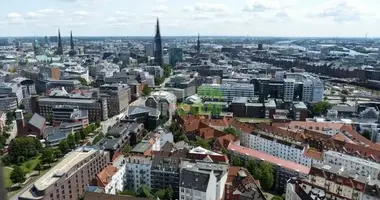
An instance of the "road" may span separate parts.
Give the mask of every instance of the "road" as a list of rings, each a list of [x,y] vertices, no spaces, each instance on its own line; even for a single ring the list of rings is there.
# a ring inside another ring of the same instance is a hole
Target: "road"
[[[9,144],[11,140],[15,138],[17,135],[17,130],[16,121],[13,121],[11,127],[12,125],[12,130],[9,132],[8,132],[10,135],[11,136],[7,139],[6,144]]]
[[[130,104],[124,112],[120,113],[120,114],[108,119],[105,121],[101,122],[102,132],[104,134],[106,134],[108,131],[108,127],[111,127],[117,123],[118,119],[120,119],[124,117],[128,112],[129,108],[129,106],[144,106],[145,104],[145,97],[140,97],[135,101]]]
[[[34,182],[33,180],[31,183],[26,186],[23,187],[18,193],[13,196],[14,197],[9,198],[9,200],[18,200],[18,197],[27,190],[33,186]]]

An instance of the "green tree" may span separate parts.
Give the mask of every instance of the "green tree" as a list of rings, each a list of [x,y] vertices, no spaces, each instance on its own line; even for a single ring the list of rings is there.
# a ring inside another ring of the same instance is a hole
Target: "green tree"
[[[24,183],[26,180],[26,174],[22,169],[21,167],[17,166],[15,166],[12,171],[10,175],[10,178],[13,183]]]
[[[82,77],[78,77],[77,80],[83,85],[87,85],[88,84],[86,79],[85,79]]]
[[[54,162],[56,157],[54,150],[50,148],[45,148],[42,153],[41,160],[43,164],[48,164],[50,168],[50,164]]]
[[[252,175],[252,173],[255,169],[256,168],[256,164],[255,161],[251,160],[253,159],[248,159],[245,163],[245,167]]]
[[[95,123],[95,125],[97,128],[100,127],[101,123],[98,119]]]
[[[130,145],[125,145],[125,147],[123,149],[123,153],[125,154],[129,154],[129,153],[132,149]]]
[[[319,116],[326,113],[328,109],[331,109],[332,107],[332,105],[326,101],[320,101],[322,102],[318,102],[312,105],[312,114],[315,116]]]
[[[74,134],[75,142],[76,144],[80,144],[81,139],[82,141],[82,136],[80,132],[75,132]]]
[[[121,192],[118,192],[118,195],[122,195],[135,196],[137,195],[135,191],[131,190],[125,190]]]
[[[326,96],[324,96],[324,101],[327,101],[328,99],[328,97]]]
[[[164,64],[163,68],[164,70],[164,75],[166,78],[170,76],[172,69],[173,68],[169,65],[168,64]]]
[[[372,140],[372,133],[368,130],[366,130],[362,133],[362,137],[363,136],[369,140],[373,141]]]
[[[227,155],[228,153],[228,151],[224,148],[220,151],[222,151],[222,154]]]
[[[272,186],[274,182],[274,172],[271,164],[270,164],[266,162],[261,162],[259,167],[262,173],[262,175],[260,179],[260,183],[263,189],[265,190],[269,190]]]
[[[63,153],[67,153],[69,151],[70,147],[66,139],[65,139],[60,142],[58,147],[61,152]]]
[[[163,77],[155,77],[154,81],[155,79],[155,85],[158,86],[162,84],[165,80],[165,78]]]
[[[166,189],[160,189],[158,190],[153,194],[161,200],[162,199],[164,199],[166,193]]]
[[[145,96],[149,96],[152,90],[148,85],[145,85],[142,91],[142,95]]]
[[[38,162],[34,169],[35,170],[39,172],[39,175],[43,169],[43,164],[42,166],[41,162]]]
[[[174,193],[172,188],[169,184],[169,186],[165,191],[164,199],[163,197],[162,199],[170,200],[174,197],[173,196]]]
[[[153,198],[154,197],[151,193],[150,189],[145,185],[140,185],[142,186],[138,189],[137,193],[137,197]]]
[[[68,144],[70,149],[74,149],[76,146],[75,136],[74,135],[70,133],[67,137],[67,142]]]
[[[347,97],[344,95],[342,95],[341,98],[341,102],[343,103],[347,102]]]
[[[29,159],[33,157],[37,156],[42,149],[42,145],[40,141],[37,139],[33,137],[19,137],[12,140],[9,145],[9,154],[10,162],[14,164],[20,164],[18,163],[17,162],[19,157],[22,156],[26,159]]]
[[[24,115],[24,118],[28,120],[29,120],[34,116],[32,114],[28,113]]]
[[[52,121],[52,116],[50,115],[46,115],[45,118],[47,122],[51,123]]]
[[[349,91],[347,89],[343,89],[341,92],[341,94],[345,95],[349,95]]]
[[[98,142],[104,138],[104,134],[102,133],[101,133],[97,135],[94,139],[92,143],[93,144],[97,144]]]
[[[19,107],[19,109],[24,110],[25,108],[24,104],[20,104]]]
[[[285,199],[281,196],[274,196],[270,199],[273,200],[283,200]]]
[[[238,130],[236,130],[236,128],[232,126],[229,126],[222,131],[228,134],[231,134],[237,137],[238,137]]]
[[[236,156],[233,156],[231,160],[232,160],[232,166],[236,166],[240,167],[243,166],[242,162],[240,158]]]

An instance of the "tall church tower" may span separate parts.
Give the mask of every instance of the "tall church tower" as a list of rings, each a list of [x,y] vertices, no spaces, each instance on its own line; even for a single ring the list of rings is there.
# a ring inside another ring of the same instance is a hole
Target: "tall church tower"
[[[196,51],[197,49],[197,54],[199,57],[200,51],[200,35],[198,32],[198,37]]]
[[[159,24],[159,20],[157,17],[156,32],[154,39],[154,58],[155,64],[160,66],[163,67],[163,58],[162,43]]]
[[[58,29],[58,44],[57,51],[57,55],[63,55],[63,49],[62,42],[61,38],[60,29]]]

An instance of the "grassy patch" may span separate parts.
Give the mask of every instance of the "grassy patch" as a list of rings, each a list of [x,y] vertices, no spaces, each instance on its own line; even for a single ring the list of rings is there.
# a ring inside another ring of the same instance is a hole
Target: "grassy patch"
[[[2,168],[4,169],[4,181],[5,187],[9,187],[13,185],[12,181],[10,179],[10,175],[12,171],[13,170],[7,167]]]
[[[24,172],[29,173],[33,171],[35,167],[40,161],[40,157],[36,157],[36,158],[27,161],[22,164],[21,167],[24,171]]]

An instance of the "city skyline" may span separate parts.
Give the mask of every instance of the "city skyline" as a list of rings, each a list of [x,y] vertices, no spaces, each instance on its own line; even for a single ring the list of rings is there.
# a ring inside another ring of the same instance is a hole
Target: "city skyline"
[[[293,36],[300,37],[364,37],[367,32],[369,38],[380,36],[380,31],[373,24],[380,19],[380,15],[376,13],[376,2],[372,0],[361,1],[357,0],[325,0],[321,1],[313,0],[304,1],[298,0],[271,1],[255,0],[239,0],[235,1],[221,0],[201,0],[192,2],[180,0],[149,0],[137,2],[125,2],[121,0],[41,0],[38,4],[30,2],[23,2],[21,7],[21,0],[15,0],[0,7],[0,36],[4,37],[11,36],[35,36],[55,35],[58,27],[66,37],[72,29],[75,36],[153,36],[156,17],[160,18],[161,36],[196,36],[199,31],[202,35],[217,36],[260,36],[289,37]]]

